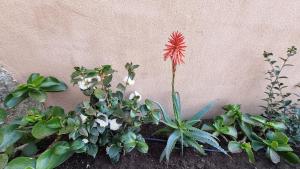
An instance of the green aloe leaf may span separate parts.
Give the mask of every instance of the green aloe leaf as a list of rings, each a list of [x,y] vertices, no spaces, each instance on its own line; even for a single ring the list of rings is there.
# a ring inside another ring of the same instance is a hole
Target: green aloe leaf
[[[191,134],[190,135],[196,140],[202,143],[204,143],[208,144],[213,147],[214,147],[219,150],[225,154],[227,154],[227,153],[219,144],[214,137],[209,134],[210,133],[204,134],[202,134],[207,132],[201,131],[203,132],[197,131],[193,131],[189,133]]]
[[[186,137],[184,137],[184,141],[189,145],[198,151],[200,154],[205,155],[206,155],[205,150],[204,152],[203,146],[197,143],[198,142],[194,140],[194,139]]]
[[[159,108],[160,109],[163,116],[163,120],[167,123],[172,123],[172,120],[169,115],[163,108],[160,103],[153,101],[153,103],[155,103]]]
[[[169,138],[168,138],[166,146],[162,154],[161,155],[160,160],[161,162],[164,158],[165,156],[166,158],[166,160],[169,161],[170,155],[176,143],[180,137],[181,134],[180,133],[178,130],[176,130],[171,134],[170,134]]]
[[[181,119],[181,107],[180,96],[178,92],[176,92],[172,94],[173,103],[174,107],[174,112],[176,119]]]
[[[215,103],[216,102],[212,101],[210,102],[203,108],[192,117],[187,123],[191,125],[193,125],[197,123],[202,117],[212,109]]]

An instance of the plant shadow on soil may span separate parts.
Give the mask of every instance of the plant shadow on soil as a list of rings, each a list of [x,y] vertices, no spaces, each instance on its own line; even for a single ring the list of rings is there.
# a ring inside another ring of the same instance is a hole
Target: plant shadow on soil
[[[152,142],[148,142],[149,147],[149,151],[147,154],[143,154],[136,151],[134,151],[123,156],[121,156],[120,161],[116,164],[112,164],[106,154],[103,148],[97,155],[95,159],[92,157],[85,154],[75,154],[69,159],[64,163],[56,169],[166,169],[164,168],[173,169],[300,169],[300,165],[291,165],[283,161],[276,165],[271,162],[265,155],[264,152],[255,152],[256,163],[254,164],[249,163],[247,155],[244,153],[236,154],[232,154],[228,156],[218,152],[207,152],[206,156],[201,155],[197,153],[191,149],[185,149],[183,156],[182,157],[179,150],[174,150],[171,155],[169,163],[165,161],[159,162],[160,155],[166,143]],[[157,128],[156,126],[151,126],[147,125],[142,128],[142,133],[144,137],[150,137],[151,135]],[[295,150],[298,155],[300,155],[300,150],[299,148]],[[221,146],[224,148],[227,146]]]

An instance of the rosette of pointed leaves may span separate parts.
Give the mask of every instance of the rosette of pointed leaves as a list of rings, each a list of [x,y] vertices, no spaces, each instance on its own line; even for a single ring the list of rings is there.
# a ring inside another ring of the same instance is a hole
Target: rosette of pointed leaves
[[[4,101],[4,105],[8,108],[12,108],[14,107],[25,99],[29,97],[39,102],[45,102],[47,98],[47,96],[46,92],[58,92],[65,91],[67,88],[66,84],[52,76],[46,77],[42,76],[38,73],[34,73],[29,76],[29,77],[26,84],[22,84],[20,85],[6,97]]]

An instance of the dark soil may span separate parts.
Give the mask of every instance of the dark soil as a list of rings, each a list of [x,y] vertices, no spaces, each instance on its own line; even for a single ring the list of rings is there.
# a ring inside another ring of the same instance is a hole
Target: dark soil
[[[175,150],[171,155],[170,160],[168,164],[164,161],[160,163],[159,161],[160,155],[165,145],[164,143],[154,142],[149,142],[149,152],[146,154],[142,154],[136,151],[131,152],[121,157],[121,160],[116,164],[111,164],[110,160],[106,155],[104,150],[100,151],[95,159],[93,157],[83,154],[76,154],[60,166],[59,165],[58,169],[166,169],[164,168],[173,169],[300,169],[300,165],[291,165],[283,161],[276,165],[275,165],[265,156],[264,152],[255,153],[256,164],[249,163],[248,160],[247,155],[243,153],[239,154],[234,154],[230,157],[218,152],[208,152],[206,156],[200,155],[191,149],[186,149],[182,157],[179,150]],[[141,131],[144,131],[143,135],[146,137],[155,130],[152,126],[147,126]],[[299,156],[300,154],[300,149],[295,150]]]

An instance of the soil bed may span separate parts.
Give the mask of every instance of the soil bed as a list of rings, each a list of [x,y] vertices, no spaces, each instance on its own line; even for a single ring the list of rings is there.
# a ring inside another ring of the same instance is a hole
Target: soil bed
[[[180,155],[180,151],[178,150],[173,151],[170,158],[169,165],[164,161],[160,163],[159,160],[160,155],[165,145],[164,143],[155,142],[151,141],[152,142],[148,142],[149,148],[148,154],[142,154],[136,151],[127,154],[121,157],[119,163],[115,164],[111,164],[110,160],[106,155],[104,150],[100,151],[95,159],[93,157],[83,154],[76,154],[60,166],[59,165],[58,169],[166,169],[164,168],[173,169],[300,169],[300,165],[291,165],[283,161],[276,165],[275,165],[265,156],[264,152],[255,153],[256,164],[249,163],[248,160],[247,155],[243,153],[238,154],[234,154],[230,157],[218,152],[207,152],[207,155],[205,156],[200,155],[191,149],[185,149],[183,157]],[[157,129],[153,126],[146,126],[142,129],[144,137],[150,137],[151,133]],[[298,155],[300,155],[300,149],[295,150]]]

